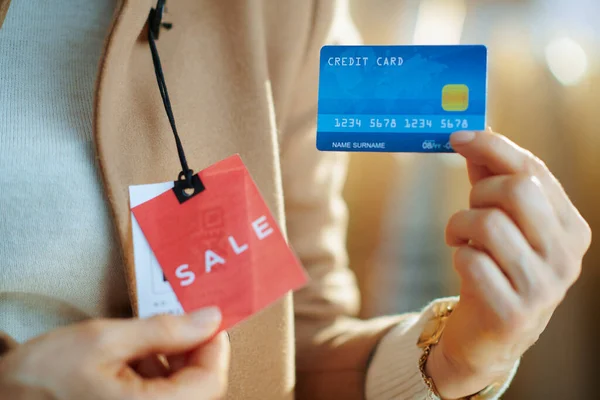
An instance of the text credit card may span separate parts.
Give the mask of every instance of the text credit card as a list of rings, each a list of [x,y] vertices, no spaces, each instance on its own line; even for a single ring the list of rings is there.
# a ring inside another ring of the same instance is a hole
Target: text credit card
[[[482,45],[452,45],[448,46],[325,46],[321,49],[320,64],[317,134],[317,149],[324,151],[386,152],[453,152],[448,140],[451,133],[460,130],[484,130],[486,126],[487,86],[487,48]]]

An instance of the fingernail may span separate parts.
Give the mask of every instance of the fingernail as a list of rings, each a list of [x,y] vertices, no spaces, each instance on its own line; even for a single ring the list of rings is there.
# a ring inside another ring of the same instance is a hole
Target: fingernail
[[[190,317],[193,323],[201,327],[206,327],[220,324],[222,317],[222,315],[218,307],[208,307],[193,312],[189,314]]]
[[[456,144],[465,144],[471,142],[474,138],[475,140],[475,132],[471,131],[459,131],[452,134],[451,137],[452,142]]]

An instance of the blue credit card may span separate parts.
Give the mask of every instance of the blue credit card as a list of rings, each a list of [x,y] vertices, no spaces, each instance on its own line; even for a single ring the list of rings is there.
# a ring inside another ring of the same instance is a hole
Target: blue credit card
[[[451,133],[460,130],[484,130],[486,125],[487,81],[487,48],[482,45],[454,45],[450,46],[325,46],[321,49],[320,66],[317,135],[317,149],[324,151],[393,152],[453,152],[448,140]]]

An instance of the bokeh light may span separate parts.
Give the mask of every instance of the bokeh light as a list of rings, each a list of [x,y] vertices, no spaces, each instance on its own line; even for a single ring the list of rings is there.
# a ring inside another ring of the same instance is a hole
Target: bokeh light
[[[567,86],[578,84],[584,78],[588,68],[588,58],[582,46],[574,40],[567,37],[563,37],[554,40],[549,43],[545,50],[546,60],[551,71],[558,81]]]

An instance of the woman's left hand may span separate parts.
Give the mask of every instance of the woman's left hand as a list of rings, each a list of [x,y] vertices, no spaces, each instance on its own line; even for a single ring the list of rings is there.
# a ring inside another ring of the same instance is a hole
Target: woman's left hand
[[[472,188],[470,195],[470,208],[459,212],[452,216],[447,226],[446,237],[448,244],[457,248],[454,258],[454,266],[461,278],[460,302],[449,318],[439,344],[433,347],[426,368],[443,398],[453,399],[474,394],[494,381],[506,376],[525,351],[536,341],[547,325],[553,313],[581,272],[582,259],[592,241],[590,228],[570,200],[558,181],[538,158],[500,135],[488,131],[484,132],[459,132],[452,135],[451,143],[456,152],[465,157]]]

